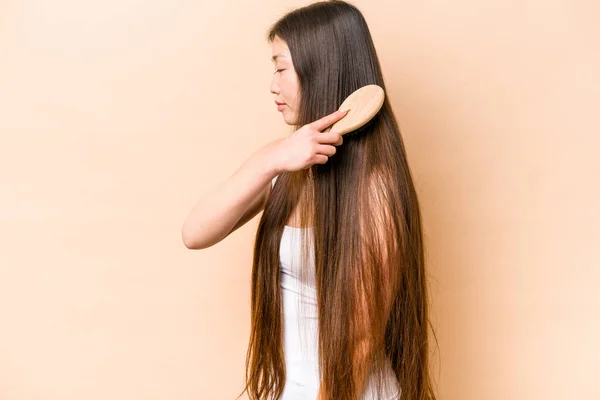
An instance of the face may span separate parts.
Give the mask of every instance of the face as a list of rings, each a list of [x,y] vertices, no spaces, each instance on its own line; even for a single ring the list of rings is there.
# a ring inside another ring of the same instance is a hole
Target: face
[[[274,68],[274,73],[271,85],[270,90],[275,96],[274,101],[282,105],[273,104],[282,115],[286,124],[291,125],[295,123],[297,115],[297,108],[299,101],[298,95],[299,87],[298,78],[292,62],[291,54],[287,45],[280,37],[276,36],[272,43],[272,60]]]

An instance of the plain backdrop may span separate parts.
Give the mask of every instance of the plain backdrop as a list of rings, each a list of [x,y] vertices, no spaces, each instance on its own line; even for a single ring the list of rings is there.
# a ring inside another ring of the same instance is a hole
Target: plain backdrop
[[[273,71],[265,31],[280,15],[307,2],[276,0],[215,2],[160,0],[48,1],[4,0],[0,2],[0,393],[2,400],[61,400],[234,399],[242,387],[249,331],[251,254],[259,216],[214,247],[199,252],[186,249],[181,239],[181,225],[194,204],[234,172],[251,153],[269,141],[290,134],[268,91]],[[600,189],[599,124],[600,70],[600,3],[594,0],[356,1],[370,27],[383,69],[389,96],[400,125],[423,211],[433,322],[440,348],[432,341],[433,372],[440,400],[564,399],[599,399],[600,331]]]

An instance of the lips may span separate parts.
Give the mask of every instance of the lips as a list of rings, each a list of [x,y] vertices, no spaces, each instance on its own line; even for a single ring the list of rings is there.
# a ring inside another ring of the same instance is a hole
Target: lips
[[[278,105],[284,105],[287,103],[283,103],[281,102],[276,101],[274,102]]]

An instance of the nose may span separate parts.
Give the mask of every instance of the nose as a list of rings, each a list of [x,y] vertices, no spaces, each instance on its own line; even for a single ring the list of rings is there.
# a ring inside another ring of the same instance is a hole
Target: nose
[[[271,83],[270,90],[271,93],[278,95],[280,94],[280,89],[276,83],[274,78]]]

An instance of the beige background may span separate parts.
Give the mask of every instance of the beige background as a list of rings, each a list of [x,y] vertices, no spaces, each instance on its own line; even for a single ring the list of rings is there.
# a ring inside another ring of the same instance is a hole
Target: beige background
[[[0,9],[0,398],[9,400],[182,399],[233,399],[241,388],[249,326],[250,257],[258,217],[219,244],[202,252],[185,249],[180,236],[180,227],[194,203],[231,174],[258,146],[289,133],[269,94],[272,66],[264,32],[277,17],[304,2],[274,0],[222,2],[105,0],[101,2],[3,0]],[[600,399],[597,377],[600,360],[600,250],[600,181],[598,102],[600,94],[600,7],[598,1],[365,1],[355,1],[367,18],[381,59],[390,98],[399,119],[422,204],[428,250],[433,319],[442,352],[433,354],[440,399]]]

